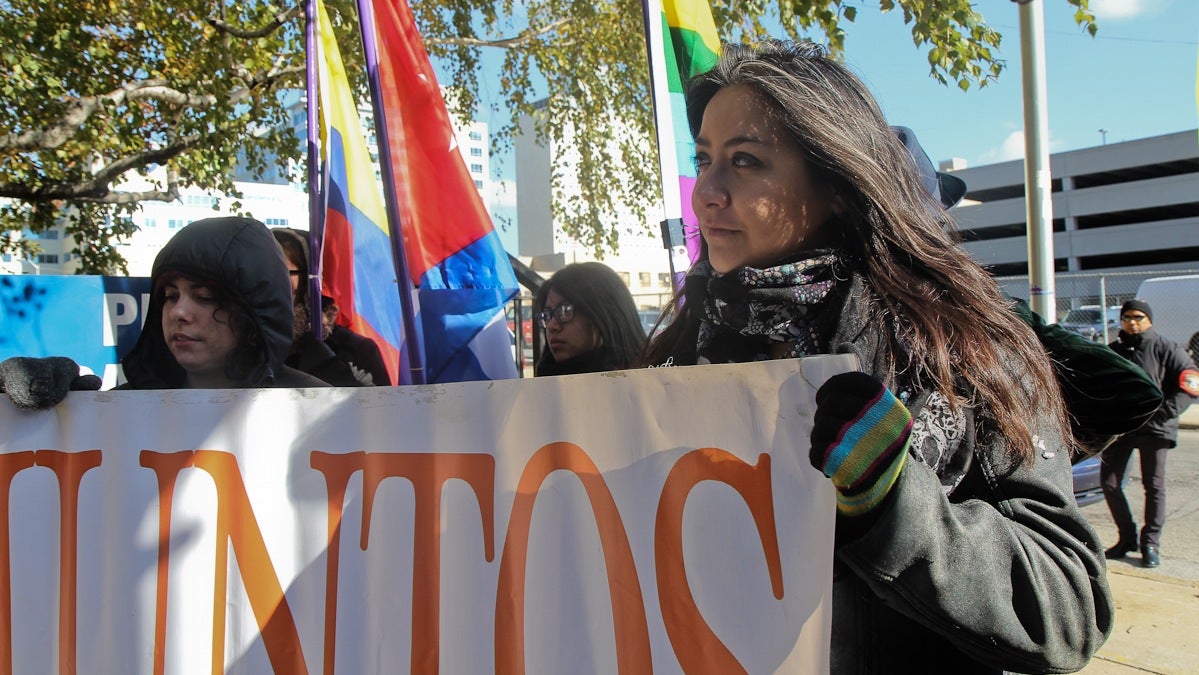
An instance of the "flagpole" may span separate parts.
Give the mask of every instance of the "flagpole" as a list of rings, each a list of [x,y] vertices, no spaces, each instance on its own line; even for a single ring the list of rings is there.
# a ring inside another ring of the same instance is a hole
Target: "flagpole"
[[[379,79],[378,56],[373,9],[369,0],[357,0],[362,40],[372,103],[373,117],[383,183],[385,206],[388,220],[389,238],[391,242],[393,263],[397,277],[397,288],[400,298],[406,349],[413,384],[425,384],[423,351],[416,325],[411,292],[411,280],[403,240],[403,225],[399,213],[386,119],[383,108],[382,86]]]
[[[306,103],[307,179],[309,222],[308,286],[310,315],[312,333],[320,339],[324,339],[322,320],[321,256],[324,234],[324,207],[320,185],[319,123],[318,116],[317,33],[316,0],[309,0],[305,3],[306,25]]]
[[[668,258],[672,281],[679,282],[675,261],[677,249],[685,245],[683,230],[681,196],[677,181],[679,173],[677,163],[672,113],[669,104],[669,91],[665,40],[661,27],[663,20],[663,13],[660,0],[642,0],[642,5],[650,80],[650,86],[659,159],[661,186],[663,202],[663,219],[660,224],[663,247],[668,251]]]

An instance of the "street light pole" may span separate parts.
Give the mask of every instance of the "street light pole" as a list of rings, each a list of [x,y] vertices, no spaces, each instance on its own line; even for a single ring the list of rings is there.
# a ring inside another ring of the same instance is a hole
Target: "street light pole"
[[[1047,98],[1044,56],[1044,34],[1042,0],[1012,0],[1019,5],[1019,19],[1021,38],[1021,60],[1023,79],[1023,103],[1025,138],[1025,184],[1026,200],[1030,306],[1048,322],[1056,322],[1056,307],[1052,229],[1052,195],[1050,163],[1048,148],[1048,116],[1045,102]]]
[[[1106,135],[1108,131],[1109,130],[1105,129],[1102,128],[1098,130],[1101,135],[1101,141],[1102,145],[1106,145]]]

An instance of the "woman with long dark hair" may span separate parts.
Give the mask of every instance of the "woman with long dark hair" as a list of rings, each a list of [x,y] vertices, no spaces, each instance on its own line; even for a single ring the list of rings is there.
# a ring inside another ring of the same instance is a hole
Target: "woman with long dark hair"
[[[837,513],[831,657],[833,672],[1063,672],[1081,669],[1111,630],[1112,604],[1097,536],[1073,502],[1070,475],[1071,436],[1053,369],[1033,332],[1017,318],[991,277],[957,245],[952,221],[923,186],[910,154],[887,123],[866,86],[816,44],[772,42],[754,46],[727,45],[716,67],[689,83],[687,103],[698,174],[692,202],[704,240],[704,251],[668,310],[671,322],[648,346],[643,361],[653,366],[740,362],[836,353],[855,353],[862,371],[833,377],[817,392],[809,459],[836,487]]]
[[[567,265],[557,272],[540,287],[533,303],[533,318],[544,331],[545,346],[535,366],[535,374],[539,376],[611,371],[634,367],[646,339],[633,299],[626,285],[614,271],[602,263],[587,262]]]

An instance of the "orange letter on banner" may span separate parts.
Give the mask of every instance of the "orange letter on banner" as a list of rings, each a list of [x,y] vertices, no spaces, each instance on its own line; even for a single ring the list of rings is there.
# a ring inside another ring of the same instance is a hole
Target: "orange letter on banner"
[[[327,487],[327,526],[328,536],[326,552],[326,602],[325,607],[323,671],[325,675],[333,675],[335,662],[336,625],[340,544],[340,530],[346,490],[351,475],[363,468],[365,453],[360,451],[341,454],[333,454],[314,450],[310,456],[310,465],[325,475]]]
[[[604,556],[612,605],[618,670],[622,673],[652,673],[651,654],[647,623],[640,586],[632,554],[620,514],[603,478],[595,465],[580,447],[571,443],[557,442],[541,447],[529,461],[519,481],[510,518],[500,565],[495,615],[495,666],[498,673],[525,673],[524,637],[525,576],[530,529],[534,503],[541,485],[549,474],[558,469],[571,470],[581,480],[595,515]]]
[[[35,457],[33,451],[23,451],[0,455],[0,660],[0,673],[12,673],[12,632],[11,609],[11,562],[9,516],[9,502],[11,482],[16,474],[34,465]]]
[[[781,563],[773,507],[769,455],[761,454],[757,465],[749,465],[728,452],[715,448],[701,448],[684,455],[673,466],[663,487],[655,522],[655,564],[660,605],[667,634],[681,666],[686,673],[711,672],[728,673],[745,672],[744,668],[714,633],[701,615],[690,590],[686,575],[682,537],[682,521],[686,500],[693,487],[704,480],[721,481],[736,489],[748,506],[762,541],[773,592],[776,598],[783,598]]]
[[[139,456],[139,465],[152,469],[156,474],[159,491],[158,509],[159,517],[155,625],[153,673],[157,675],[164,673],[165,663],[166,620],[169,572],[170,538],[170,527],[173,504],[173,494],[178,475],[181,470],[192,465],[194,454],[191,450],[171,453],[159,453],[143,449]]]
[[[193,465],[208,472],[215,482],[218,496],[216,539],[215,587],[213,609],[212,672],[216,675],[224,671],[224,625],[228,568],[228,547],[232,545],[246,592],[257,621],[268,656],[276,673],[298,674],[307,672],[296,626],[263,540],[234,455],[220,451],[196,450]]]
[[[415,498],[413,566],[412,634],[410,673],[434,673],[439,671],[440,519],[441,494],[444,483],[453,478],[462,479],[470,486],[479,501],[482,519],[485,555],[487,561],[494,560],[494,456],[485,454],[447,453],[368,453],[365,458],[365,468],[363,480],[363,518],[361,534],[361,549],[367,548],[374,497],[380,482],[387,477],[405,477],[413,484]]]
[[[78,493],[83,474],[101,464],[102,454],[100,450],[70,453],[52,450],[39,450],[35,452],[37,464],[51,469],[58,477],[60,494],[60,584],[59,621],[59,667],[61,672],[75,673],[76,639],[77,535],[78,527]]]

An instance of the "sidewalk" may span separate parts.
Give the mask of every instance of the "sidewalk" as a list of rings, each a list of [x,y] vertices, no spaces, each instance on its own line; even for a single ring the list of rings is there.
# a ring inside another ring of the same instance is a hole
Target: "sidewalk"
[[[1115,624],[1111,635],[1089,665],[1080,672],[1085,675],[1132,675],[1136,673],[1187,674],[1199,672],[1199,582],[1169,577],[1123,564],[1109,565],[1108,579],[1116,602]]]

